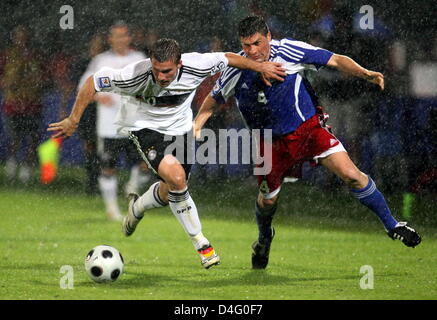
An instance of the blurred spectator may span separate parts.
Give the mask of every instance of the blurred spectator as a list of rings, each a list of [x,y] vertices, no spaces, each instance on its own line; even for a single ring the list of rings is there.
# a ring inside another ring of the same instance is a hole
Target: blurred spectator
[[[131,142],[125,137],[119,135],[114,124],[114,120],[122,104],[129,103],[127,98],[116,94],[108,93],[97,93],[95,97],[97,104],[97,146],[100,163],[100,175],[98,178],[98,183],[104,202],[108,218],[112,220],[121,220],[122,216],[118,204],[118,182],[116,174],[116,168],[123,152],[126,153],[131,170],[130,180],[127,184],[126,193],[138,192],[140,174],[138,164],[140,160]],[[102,68],[107,67],[115,69],[121,69],[129,64],[147,58],[142,52],[136,51],[131,49],[131,43],[132,39],[127,25],[121,21],[110,27],[108,42],[111,49],[95,56],[89,64],[87,69],[81,79],[79,87],[93,74]]]
[[[138,27],[131,31],[132,40],[131,45],[131,46],[133,50],[142,51],[144,51],[146,47],[146,40],[147,42],[146,36],[147,32],[145,28],[143,27]]]
[[[41,133],[42,94],[45,81],[43,65],[37,52],[31,48],[28,43],[28,31],[26,27],[22,26],[17,26],[12,33],[12,46],[5,51],[3,77],[1,81],[4,96],[3,103],[3,113],[5,125],[5,130],[9,138],[7,158],[5,170],[7,179],[14,180],[18,170],[18,178],[22,183],[27,183],[32,176],[32,170],[36,163],[36,149],[38,145]],[[19,155],[21,149],[25,149],[21,159]]]
[[[418,48],[422,50],[416,50],[422,53],[420,59],[416,59],[411,63],[409,68],[410,88],[410,92],[413,97],[421,99],[431,98],[433,99],[437,99],[437,36]]]
[[[143,27],[138,27],[132,31],[132,37],[131,46],[133,50],[139,51],[143,53],[147,56],[150,56],[150,51],[153,46],[160,37],[158,31],[152,28],[147,30]]]
[[[96,102],[94,102],[86,108],[78,128],[78,134],[83,143],[85,158],[85,168],[87,176],[86,189],[86,193],[92,195],[98,193],[97,182],[98,176],[100,171],[98,163],[97,148],[96,120],[97,116],[97,107]],[[88,63],[95,57],[105,51],[106,45],[106,41],[104,35],[101,33],[96,33],[90,40],[86,59]],[[92,74],[89,73],[85,73],[82,78],[86,78]]]

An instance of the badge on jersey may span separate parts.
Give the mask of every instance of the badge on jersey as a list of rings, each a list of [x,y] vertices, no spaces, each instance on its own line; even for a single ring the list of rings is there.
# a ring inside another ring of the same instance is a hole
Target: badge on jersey
[[[107,88],[111,87],[111,82],[109,77],[101,77],[98,79],[99,85],[99,87],[103,89],[103,88]]]

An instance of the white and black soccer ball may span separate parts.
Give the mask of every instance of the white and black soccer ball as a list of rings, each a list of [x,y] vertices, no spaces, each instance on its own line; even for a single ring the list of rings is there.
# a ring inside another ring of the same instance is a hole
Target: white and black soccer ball
[[[87,255],[85,259],[85,267],[86,271],[90,278],[96,282],[100,283],[105,282],[112,282],[118,279],[122,275],[124,266],[124,261],[122,256],[118,250],[110,246],[106,245],[99,245],[91,250]]]

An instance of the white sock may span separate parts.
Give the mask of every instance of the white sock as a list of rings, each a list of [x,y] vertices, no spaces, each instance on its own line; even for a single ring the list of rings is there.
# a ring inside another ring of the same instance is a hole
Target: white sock
[[[117,196],[118,188],[118,182],[116,176],[107,176],[101,175],[98,179],[99,184],[99,188],[101,192],[104,203],[106,208],[106,212],[115,215],[121,215],[120,209],[119,209]]]
[[[190,237],[193,244],[196,250],[198,250],[204,247],[205,246],[209,246],[210,243],[209,243],[208,239],[204,236],[202,232],[201,232],[195,236],[192,236]]]
[[[189,193],[187,187],[183,190],[175,191],[169,191],[168,199],[171,210],[183,227],[185,231],[190,237],[195,245],[196,249],[200,249],[197,247],[205,241],[202,239],[201,230],[201,225],[198,214],[196,206]]]
[[[162,207],[168,205],[160,199],[158,191],[159,191],[159,186],[160,182],[158,181],[150,186],[150,188],[140,197],[135,201],[134,206],[134,213],[137,218],[143,217],[145,211],[149,209]]]

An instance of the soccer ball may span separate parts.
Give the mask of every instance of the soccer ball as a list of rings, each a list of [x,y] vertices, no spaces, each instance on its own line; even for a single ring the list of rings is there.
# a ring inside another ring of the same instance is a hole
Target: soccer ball
[[[99,245],[91,250],[87,255],[85,259],[85,267],[86,271],[90,278],[96,282],[100,283],[105,282],[112,282],[118,279],[123,272],[124,262],[123,258],[119,251],[111,246],[105,245]]]

